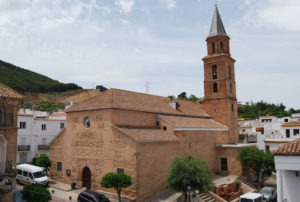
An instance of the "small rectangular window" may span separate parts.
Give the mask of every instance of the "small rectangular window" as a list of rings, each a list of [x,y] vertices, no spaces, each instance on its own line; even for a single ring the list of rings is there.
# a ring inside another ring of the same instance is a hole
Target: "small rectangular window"
[[[22,170],[17,169],[17,174],[22,175]]]
[[[287,117],[285,120],[284,118],[284,122],[288,122],[288,121]]]
[[[32,180],[33,178],[33,177],[31,173],[29,173],[29,176]]]
[[[299,129],[293,129],[294,136],[299,135]]]
[[[221,170],[223,171],[227,171],[227,158],[221,158]]]
[[[27,177],[28,176],[28,172],[27,171],[23,171],[23,176]]]
[[[290,136],[290,129],[286,129],[286,137],[289,138]]]
[[[57,171],[62,171],[62,162],[57,162]]]
[[[217,83],[213,83],[213,91],[214,93],[218,92],[218,84]]]
[[[122,168],[117,168],[117,174],[124,173],[124,169]]]
[[[41,126],[41,130],[46,130],[46,124],[42,124]]]
[[[61,122],[60,125],[60,129],[63,129],[65,127],[65,123]]]
[[[20,122],[20,124],[19,128],[22,129],[26,129],[26,122]]]

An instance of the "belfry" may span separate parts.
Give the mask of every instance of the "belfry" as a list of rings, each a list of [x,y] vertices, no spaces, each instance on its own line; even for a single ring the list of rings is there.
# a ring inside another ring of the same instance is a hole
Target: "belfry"
[[[204,106],[204,110],[215,120],[227,126],[229,130],[228,137],[228,143],[238,143],[237,114],[237,108],[236,89],[234,65],[235,61],[230,54],[229,38],[226,32],[217,7],[216,6],[209,34],[206,40],[207,44],[207,55],[202,59],[204,62],[204,101],[203,99]]]

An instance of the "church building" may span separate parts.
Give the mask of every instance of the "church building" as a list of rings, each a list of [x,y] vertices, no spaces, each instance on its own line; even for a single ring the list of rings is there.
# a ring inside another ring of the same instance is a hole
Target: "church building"
[[[122,196],[138,201],[144,201],[154,195],[166,189],[166,177],[172,158],[178,156],[202,156],[208,163],[209,169],[215,173],[226,175],[241,175],[242,169],[237,157],[239,154],[238,149],[249,145],[238,144],[237,106],[234,59],[230,55],[229,38],[225,31],[218,9],[216,7],[207,43],[207,56],[203,57],[204,65],[204,88],[205,94],[204,98],[196,102],[186,101],[172,98],[140,93],[117,89],[110,89],[92,98],[66,110],[67,118],[67,127],[60,132],[52,142],[50,146],[50,157],[52,161],[51,178],[66,183],[76,182],[80,186],[106,193],[114,193],[114,189],[105,189],[100,186],[101,177],[109,172],[124,172],[132,177],[133,185],[122,191]]]

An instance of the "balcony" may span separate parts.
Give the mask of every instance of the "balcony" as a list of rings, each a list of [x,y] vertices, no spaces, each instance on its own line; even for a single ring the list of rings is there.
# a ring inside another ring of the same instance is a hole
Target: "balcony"
[[[30,145],[18,145],[18,151],[30,151]]]
[[[3,176],[11,173],[12,171],[13,173],[12,165],[12,161],[7,161],[5,162],[0,162],[0,176]]]
[[[41,151],[39,150],[43,150],[46,151],[44,150],[49,150],[49,145],[38,145],[38,150]]]

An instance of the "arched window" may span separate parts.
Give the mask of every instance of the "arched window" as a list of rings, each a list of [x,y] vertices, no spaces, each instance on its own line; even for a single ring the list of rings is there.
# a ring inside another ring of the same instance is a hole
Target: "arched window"
[[[223,42],[221,40],[220,45],[221,49],[220,50],[222,54],[224,52],[223,47]]]
[[[232,77],[231,72],[231,66],[228,66],[228,74],[230,81]]]
[[[216,43],[212,42],[212,52],[215,53],[215,44]]]
[[[218,66],[214,65],[212,67],[212,79],[217,79],[217,67]]]
[[[213,91],[214,93],[218,92],[218,84],[217,83],[213,83]]]

